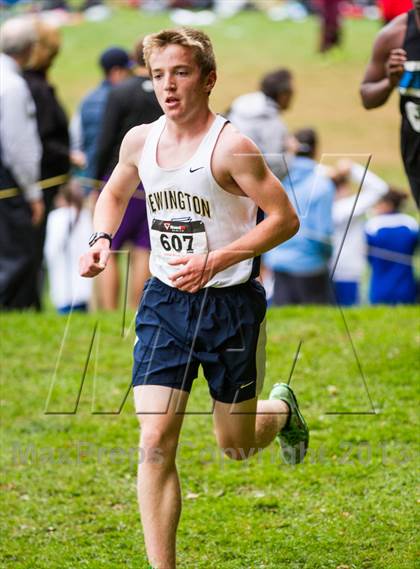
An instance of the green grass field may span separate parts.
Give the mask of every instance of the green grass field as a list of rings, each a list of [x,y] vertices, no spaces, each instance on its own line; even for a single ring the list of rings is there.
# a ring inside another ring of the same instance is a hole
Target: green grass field
[[[303,342],[292,380],[311,428],[311,449],[306,462],[296,468],[283,465],[275,444],[247,463],[231,462],[220,455],[213,439],[209,397],[204,379],[197,380],[192,393],[182,435],[179,462],[185,504],[179,530],[179,568],[246,569],[267,568],[310,569],[412,569],[416,566],[416,497],[415,492],[417,415],[419,330],[414,309],[363,308],[344,313],[376,414],[367,414],[372,408],[338,309],[298,308],[270,310],[268,326],[268,364],[264,396],[275,381],[287,379],[299,340]],[[146,568],[135,493],[137,425],[130,393],[120,415],[102,414],[118,410],[128,387],[133,332],[121,339],[120,315],[102,316],[99,345],[94,347],[77,413],[64,416],[44,413],[73,412],[96,316],[73,316],[54,381],[54,371],[67,320],[53,315],[8,315],[2,317],[3,382],[2,386],[3,426],[2,446],[3,528],[3,567],[21,569],[123,568]]]
[[[281,462],[275,444],[250,462],[238,463],[223,459],[213,441],[210,400],[204,380],[196,381],[185,418],[179,457],[184,503],[179,533],[179,567],[187,569],[410,569],[420,567],[415,527],[419,498],[415,491],[418,445],[419,326],[417,308],[361,308],[344,312],[353,345],[337,308],[299,308],[270,310],[268,322],[268,362],[264,396],[274,382],[287,379],[299,341],[303,342],[292,381],[311,428],[311,450],[304,465],[289,468]],[[120,414],[116,414],[129,387],[133,329],[121,339],[121,315],[102,315],[76,413],[75,406],[97,315],[73,316],[66,333],[67,318],[57,316],[50,310],[43,314],[1,314],[2,492],[2,567],[13,569],[147,568],[135,494],[138,430],[130,393]],[[361,108],[357,90],[378,24],[365,21],[346,23],[344,49],[322,57],[316,53],[318,27],[313,19],[301,24],[269,22],[263,14],[245,13],[207,29],[215,43],[220,78],[213,96],[214,109],[222,112],[237,94],[256,88],[261,74],[277,66],[289,66],[297,76],[297,96],[292,110],[285,117],[291,128],[312,124],[320,130],[323,153],[373,153],[372,168],[394,183],[405,184],[398,149],[398,116],[396,96],[381,110],[368,113]],[[119,9],[110,21],[64,28],[64,46],[51,77],[69,113],[100,78],[94,63],[101,49],[115,43],[130,47],[139,35],[171,25],[168,16],[154,16]]]

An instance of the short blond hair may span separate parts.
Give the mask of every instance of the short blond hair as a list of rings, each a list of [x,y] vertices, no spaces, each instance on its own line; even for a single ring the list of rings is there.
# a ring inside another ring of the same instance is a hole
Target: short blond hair
[[[144,57],[147,67],[150,73],[150,57],[154,49],[161,49],[170,45],[180,45],[192,49],[194,53],[196,62],[200,69],[202,76],[206,76],[212,71],[216,71],[216,63],[212,44],[210,39],[204,32],[188,27],[183,27],[179,28],[165,30],[146,36],[143,43]]]

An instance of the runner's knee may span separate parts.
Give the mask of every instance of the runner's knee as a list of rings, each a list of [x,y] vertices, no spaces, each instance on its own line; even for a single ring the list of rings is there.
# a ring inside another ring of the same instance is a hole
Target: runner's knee
[[[159,457],[158,463],[162,464],[166,464],[174,461],[177,447],[178,439],[177,435],[165,429],[157,427],[143,426],[141,430],[140,443],[141,450],[145,457]]]

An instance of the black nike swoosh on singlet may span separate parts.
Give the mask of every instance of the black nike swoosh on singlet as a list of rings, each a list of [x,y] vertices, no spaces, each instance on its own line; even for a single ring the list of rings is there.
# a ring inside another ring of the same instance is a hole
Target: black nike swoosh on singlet
[[[189,172],[192,173],[193,173],[201,169],[204,169],[204,167],[200,167],[193,169],[190,166]]]

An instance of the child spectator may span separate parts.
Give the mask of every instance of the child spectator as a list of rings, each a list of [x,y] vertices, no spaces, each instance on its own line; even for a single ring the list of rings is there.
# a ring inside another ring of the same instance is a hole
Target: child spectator
[[[390,189],[384,197],[380,200],[375,208],[376,215],[367,222],[365,229],[369,252],[368,258],[372,271],[370,283],[370,303],[375,304],[411,304],[416,302],[416,285],[413,268],[413,255],[418,244],[419,234],[419,227],[415,219],[408,215],[400,213],[400,208],[407,195],[395,189]]]
[[[337,303],[342,306],[351,306],[359,304],[360,300],[359,288],[366,265],[366,244],[364,230],[367,212],[388,192],[389,188],[388,184],[372,172],[366,171],[364,166],[347,160],[340,160],[330,174],[336,187],[335,198],[332,211],[334,227],[333,244],[333,254],[330,265]],[[359,187],[362,182],[364,183],[355,205],[356,196],[353,192],[352,184]]]
[[[79,276],[78,266],[79,258],[86,248],[92,229],[92,224],[90,212],[83,208],[83,191],[80,185],[74,180],[63,186],[56,198],[57,208],[50,213],[47,222],[45,247],[44,252],[48,270],[51,300],[59,313],[66,314],[72,310],[87,311],[92,289],[92,282]]]

